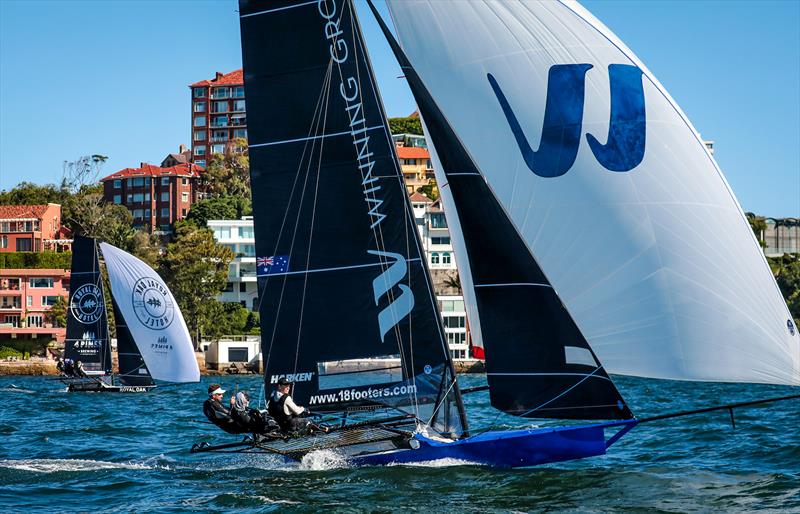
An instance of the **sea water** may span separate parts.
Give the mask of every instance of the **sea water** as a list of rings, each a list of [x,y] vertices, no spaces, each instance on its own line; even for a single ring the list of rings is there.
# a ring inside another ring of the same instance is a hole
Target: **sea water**
[[[800,400],[735,411],[736,429],[732,428],[726,411],[639,425],[604,456],[528,469],[493,469],[451,459],[418,464],[357,468],[332,451],[310,454],[299,463],[286,463],[274,456],[235,454],[189,454],[191,445],[204,441],[221,443],[237,440],[202,421],[201,405],[209,382],[221,382],[227,390],[247,389],[258,399],[261,377],[204,377],[203,383],[163,387],[145,394],[67,393],[58,381],[42,377],[0,377],[4,407],[0,411],[0,512],[177,512],[222,511],[257,512],[283,511],[480,512],[602,511],[663,512],[744,512],[758,509],[800,513]],[[617,385],[639,417],[722,403],[793,394],[795,389],[769,386],[687,383],[615,377]],[[491,409],[486,391],[465,396],[471,425],[477,429],[543,425],[543,421],[515,419]],[[483,384],[485,375],[459,376],[463,388]]]

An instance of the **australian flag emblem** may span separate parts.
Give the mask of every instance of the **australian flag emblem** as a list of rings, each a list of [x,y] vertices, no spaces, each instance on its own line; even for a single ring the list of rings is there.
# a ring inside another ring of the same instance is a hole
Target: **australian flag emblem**
[[[262,276],[288,272],[289,267],[288,264],[288,255],[278,255],[280,256],[261,257],[257,257],[256,261],[257,269],[257,275]]]

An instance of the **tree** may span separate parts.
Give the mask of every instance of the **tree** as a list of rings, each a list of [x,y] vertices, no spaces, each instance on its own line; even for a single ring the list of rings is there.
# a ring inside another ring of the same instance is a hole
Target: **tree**
[[[252,317],[253,313],[238,303],[228,302],[222,302],[215,300],[208,304],[207,316],[204,320],[205,325],[201,327],[204,336],[216,339],[224,335],[234,335],[249,334],[253,328],[252,323]]]
[[[219,197],[214,197],[201,200],[193,205],[186,219],[204,228],[207,224],[208,220],[217,219],[239,219],[243,216],[252,214],[252,207],[250,199],[246,198],[231,196],[223,196]]]
[[[67,319],[67,300],[66,296],[58,296],[56,301],[46,313],[45,317],[47,322],[52,324],[56,328],[62,328],[66,327]]]
[[[748,221],[761,247],[764,248],[766,247],[766,243],[763,239],[763,235],[767,228],[766,220],[764,217],[755,215],[755,214],[748,212],[746,215]]]
[[[783,256],[770,258],[769,261],[775,275],[776,281],[782,293],[796,325],[800,322],[800,254],[784,254]]]
[[[53,184],[40,185],[29,182],[23,181],[8,191],[0,191],[0,205],[43,205],[49,203],[62,204],[68,193],[64,185],[60,187]]]
[[[460,276],[457,271],[453,274],[447,276],[443,283],[447,287],[455,289],[460,292],[462,291],[462,287],[460,279]]]
[[[408,134],[423,135],[422,125],[419,117],[407,117],[403,118],[389,118],[389,127],[392,134]]]
[[[438,186],[435,180],[431,179],[425,186],[418,188],[418,192],[423,194],[435,202],[439,197],[439,193]]]
[[[201,174],[201,189],[212,197],[219,197],[228,196],[249,199],[251,195],[249,164],[249,159],[247,151],[247,141],[241,138],[233,139],[231,144],[227,146],[224,153],[216,153],[209,158],[205,172]]]
[[[229,265],[234,256],[230,249],[216,243],[210,230],[198,227],[190,223],[180,223],[175,224],[176,240],[168,245],[165,253],[161,258],[161,272],[183,313],[196,347],[199,343],[199,332],[201,328],[207,328],[218,321],[213,315],[217,314],[215,296],[220,293],[227,283]]]

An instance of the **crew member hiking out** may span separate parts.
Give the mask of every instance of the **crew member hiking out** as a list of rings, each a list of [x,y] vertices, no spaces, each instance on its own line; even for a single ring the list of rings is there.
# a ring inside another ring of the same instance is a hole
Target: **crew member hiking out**
[[[304,407],[295,404],[289,393],[292,383],[283,377],[278,380],[277,388],[271,395],[268,404],[268,412],[271,417],[275,419],[283,432],[291,433],[304,432],[313,433],[317,431],[326,432],[328,431],[327,427],[319,426],[304,418],[313,414]]]
[[[211,384],[208,389],[209,398],[203,403],[203,412],[210,421],[225,432],[233,434],[239,434],[248,432],[248,430],[238,424],[231,416],[231,411],[221,404],[225,392],[219,384]],[[232,396],[230,404],[232,408],[235,404],[235,400]]]
[[[234,396],[234,403],[230,413],[233,420],[241,427],[247,431],[256,434],[264,434],[280,430],[276,422],[263,411],[249,407],[250,396],[245,392],[241,391]]]

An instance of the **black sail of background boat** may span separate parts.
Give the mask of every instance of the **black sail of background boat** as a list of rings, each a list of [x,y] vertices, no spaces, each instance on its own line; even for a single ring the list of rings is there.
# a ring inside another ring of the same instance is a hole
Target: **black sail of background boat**
[[[199,369],[191,351],[191,341],[186,330],[179,331],[177,340],[159,344],[164,335],[159,331],[146,332],[142,327],[162,307],[154,304],[174,301],[156,273],[148,266],[129,254],[92,238],[76,236],[74,240],[69,298],[67,313],[67,333],[63,358],[68,361],[66,372],[61,378],[71,392],[145,392],[157,386],[153,378],[170,381],[199,381]],[[110,293],[115,322],[118,360],[118,373],[112,372],[112,352],[107,312],[105,290],[99,257],[101,249],[108,269],[109,279],[112,285]],[[138,295],[124,286],[130,279],[149,280],[156,283],[156,287],[142,288],[144,295]],[[171,368],[187,367],[191,370],[193,365],[197,376],[175,377]],[[167,371],[152,375],[142,348],[153,364],[163,368],[166,361]],[[191,361],[184,356],[189,345]],[[129,312],[123,312],[122,303]],[[174,308],[170,316],[175,318]],[[132,313],[142,312],[141,316]]]
[[[266,452],[297,459],[314,450],[336,449],[356,464],[406,463],[451,458],[502,467],[529,466],[601,455],[639,423],[697,413],[681,412],[637,420],[557,292],[523,232],[405,54],[370,3],[414,93],[442,179],[440,185],[453,201],[447,215],[463,244],[461,258],[477,316],[486,353],[489,397],[494,408],[517,417],[592,421],[539,428],[473,430],[469,428],[420,243],[353,3],[348,0],[240,2],[242,48],[249,116],[248,128],[256,242],[261,305],[262,339],[266,389],[284,377],[295,383],[293,398],[337,424],[329,433],[297,438],[270,436],[216,446],[195,446],[192,451]],[[562,9],[554,5],[518,4],[509,9]],[[790,374],[775,383],[798,383],[798,377]],[[745,404],[729,404],[701,410],[733,409]],[[453,4],[453,8],[470,10],[480,4]],[[410,6],[398,3],[389,6],[401,10]],[[458,84],[456,71],[447,85]],[[544,127],[554,134],[562,128]]]

